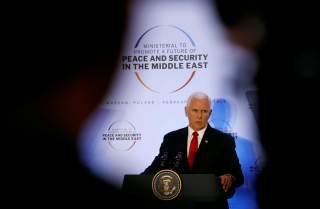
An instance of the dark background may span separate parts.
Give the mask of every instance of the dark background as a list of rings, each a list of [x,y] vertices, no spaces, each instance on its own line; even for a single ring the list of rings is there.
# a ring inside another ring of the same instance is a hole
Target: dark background
[[[2,44],[2,100],[6,131],[2,136],[3,173],[5,200],[11,205],[21,204],[27,206],[103,205],[107,207],[109,202],[125,204],[113,187],[93,176],[79,163],[76,147],[76,134],[81,124],[99,102],[110,86],[125,31],[128,3],[124,1],[118,1],[111,3],[96,4],[92,3],[21,3],[17,2],[3,5]],[[233,35],[234,41],[256,52],[259,60],[258,74],[255,80],[258,87],[258,118],[261,141],[267,156],[267,162],[258,179],[257,185],[258,201],[262,208],[286,208],[294,206],[310,208],[317,204],[317,192],[312,192],[318,188],[318,136],[319,102],[318,98],[320,61],[319,53],[318,10],[316,4],[309,1],[288,2],[243,0],[237,1],[217,0],[218,10],[225,25]],[[257,18],[263,27],[263,36],[256,37],[257,26],[251,22],[252,18]]]

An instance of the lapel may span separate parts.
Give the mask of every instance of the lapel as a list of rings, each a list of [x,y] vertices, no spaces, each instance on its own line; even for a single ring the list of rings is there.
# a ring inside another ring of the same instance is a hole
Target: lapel
[[[203,160],[207,160],[205,159],[206,157],[205,156],[210,150],[214,141],[212,139],[213,129],[208,125],[208,126],[204,134],[199,147],[196,155],[195,158],[193,167],[196,169]],[[184,153],[182,166],[183,170],[187,173],[192,172],[193,169],[190,170],[188,164],[187,147],[188,131],[188,127],[182,129],[177,138],[181,139],[180,140],[178,144],[178,146],[180,146],[181,151]]]
[[[177,137],[182,141],[178,144],[181,146],[181,150],[183,154],[183,167],[188,167],[188,163],[187,148],[188,130],[188,127],[187,127],[183,129],[182,128],[181,137]]]
[[[197,156],[203,152],[204,149],[205,151],[209,143],[209,140],[210,136],[209,138],[210,133],[209,135],[210,130],[209,129],[209,124],[206,130],[203,135],[202,139],[200,143],[200,145],[197,152],[195,161],[197,160]]]
[[[203,151],[204,150],[206,149],[210,142],[209,138],[210,139],[209,135],[210,136],[210,128],[209,124],[204,134],[199,147],[197,151],[196,157],[195,161],[196,160],[199,153],[201,154]]]
[[[197,168],[200,162],[202,161],[206,161],[206,154],[207,156],[208,152],[211,152],[212,145],[214,142],[212,139],[213,129],[208,125],[208,126],[204,134],[199,147],[196,154],[193,166],[193,168]]]

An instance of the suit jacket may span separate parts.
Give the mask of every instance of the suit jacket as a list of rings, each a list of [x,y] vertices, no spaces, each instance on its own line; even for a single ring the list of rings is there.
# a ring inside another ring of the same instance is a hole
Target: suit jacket
[[[183,128],[166,134],[160,148],[160,152],[155,158],[150,166],[146,168],[143,174],[154,174],[162,169],[171,168],[172,170],[172,165],[167,165],[167,167],[163,167],[162,160],[163,154],[167,151],[169,160],[173,161],[178,152],[183,154],[178,166],[173,169],[182,174],[191,173],[212,173],[218,176],[225,174],[231,174],[236,178],[232,188],[225,195],[226,198],[230,198],[235,193],[235,188],[240,186],[244,183],[244,179],[240,164],[235,149],[235,143],[234,138],[230,135],[222,132],[213,128],[208,125],[208,126],[204,134],[197,152],[191,170],[188,166],[187,153],[187,147],[188,127]]]

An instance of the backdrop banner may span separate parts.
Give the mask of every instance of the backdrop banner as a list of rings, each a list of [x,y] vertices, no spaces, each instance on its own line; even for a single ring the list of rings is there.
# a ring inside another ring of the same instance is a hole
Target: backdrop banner
[[[160,145],[166,133],[187,126],[188,122],[184,110],[188,96],[195,91],[201,91],[207,93],[212,99],[212,105],[213,113],[209,120],[210,126],[231,134],[235,137],[236,148],[245,177],[245,184],[238,189],[234,197],[229,200],[230,208],[234,209],[239,208],[254,209],[258,208],[255,198],[254,182],[263,162],[263,154],[259,142],[256,119],[256,89],[253,83],[256,67],[256,60],[253,54],[229,42],[227,36],[211,1],[191,1],[137,1],[131,6],[130,21],[124,46],[119,62],[118,69],[112,88],[108,93],[101,105],[88,121],[82,130],[80,148],[82,160],[95,174],[119,187],[120,188],[125,174],[139,174],[150,164],[159,151]]]

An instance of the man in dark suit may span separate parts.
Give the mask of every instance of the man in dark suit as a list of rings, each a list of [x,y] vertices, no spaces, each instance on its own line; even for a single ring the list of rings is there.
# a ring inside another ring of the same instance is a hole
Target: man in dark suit
[[[146,168],[143,174],[153,174],[162,169],[166,168],[163,164],[164,155],[167,160],[174,158],[181,153],[181,162],[179,162],[179,166],[174,168],[178,173],[213,173],[219,177],[226,198],[219,202],[219,208],[228,208],[227,198],[233,196],[235,189],[243,184],[244,180],[240,164],[235,149],[235,143],[233,138],[229,135],[219,131],[213,128],[208,124],[208,120],[212,112],[211,107],[211,99],[205,94],[201,92],[196,92],[189,97],[185,109],[186,116],[188,117],[189,122],[188,127],[183,128],[166,134],[160,148],[160,152],[155,158],[150,166]]]

